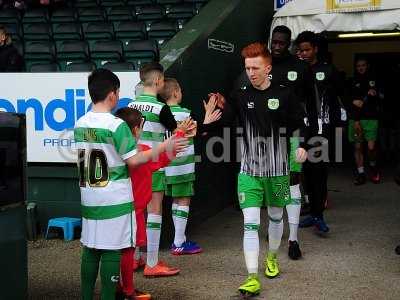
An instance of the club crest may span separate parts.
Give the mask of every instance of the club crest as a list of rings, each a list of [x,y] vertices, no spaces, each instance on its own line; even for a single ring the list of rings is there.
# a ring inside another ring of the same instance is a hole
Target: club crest
[[[297,80],[297,72],[295,71],[289,71],[287,75],[288,80],[293,81]]]
[[[323,81],[325,78],[325,73],[323,72],[317,72],[316,75],[316,79],[319,81]]]
[[[268,99],[268,108],[272,110],[275,110],[279,108],[279,99],[271,98],[272,99]]]

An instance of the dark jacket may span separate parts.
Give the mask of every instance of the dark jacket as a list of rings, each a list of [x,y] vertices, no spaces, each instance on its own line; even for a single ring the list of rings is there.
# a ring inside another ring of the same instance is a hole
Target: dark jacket
[[[352,100],[363,100],[363,105],[360,109],[354,105],[352,107],[352,118],[355,120],[365,120],[369,119],[376,120],[379,118],[379,106],[380,102],[379,95],[379,87],[377,84],[377,80],[373,74],[367,74],[363,75],[356,75],[353,81],[352,86]],[[372,96],[368,95],[369,90],[374,90],[377,94],[376,96]]]
[[[0,72],[19,72],[23,71],[23,60],[18,51],[12,44],[1,46],[0,47]]]

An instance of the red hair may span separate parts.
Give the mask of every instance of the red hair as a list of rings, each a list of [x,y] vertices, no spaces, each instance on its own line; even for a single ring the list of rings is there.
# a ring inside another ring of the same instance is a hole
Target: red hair
[[[242,49],[241,54],[244,59],[249,58],[253,58],[258,57],[260,56],[264,58],[268,64],[271,64],[272,62],[271,54],[266,45],[259,42],[254,43],[250,44],[249,45]]]

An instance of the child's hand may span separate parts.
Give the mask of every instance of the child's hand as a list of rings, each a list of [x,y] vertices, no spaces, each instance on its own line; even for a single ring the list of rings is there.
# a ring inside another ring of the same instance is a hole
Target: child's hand
[[[192,120],[192,124],[191,125],[187,130],[185,136],[187,138],[191,138],[196,136],[197,132],[197,122]]]
[[[187,119],[183,120],[184,121],[178,123],[177,127],[177,131],[182,131],[186,134],[190,132],[193,128],[197,127],[197,125],[194,121],[194,120],[189,117]]]
[[[179,153],[184,152],[187,147],[189,142],[187,138],[183,136],[185,134],[181,131],[178,131],[178,133],[169,138],[165,141],[166,145],[166,151],[169,153]]]

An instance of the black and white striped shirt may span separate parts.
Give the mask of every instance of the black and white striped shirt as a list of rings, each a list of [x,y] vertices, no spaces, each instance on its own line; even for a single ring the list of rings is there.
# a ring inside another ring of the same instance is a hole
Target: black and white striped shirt
[[[292,93],[290,89],[284,86],[271,84],[266,90],[258,90],[251,86],[242,89],[235,92],[229,102],[223,113],[233,116],[237,116],[239,120],[239,124],[243,129],[243,134],[241,168],[241,172],[250,176],[265,177],[270,177],[287,175],[289,171],[288,160],[288,147],[289,137],[293,131],[299,129],[303,132],[305,115],[303,107]]]

